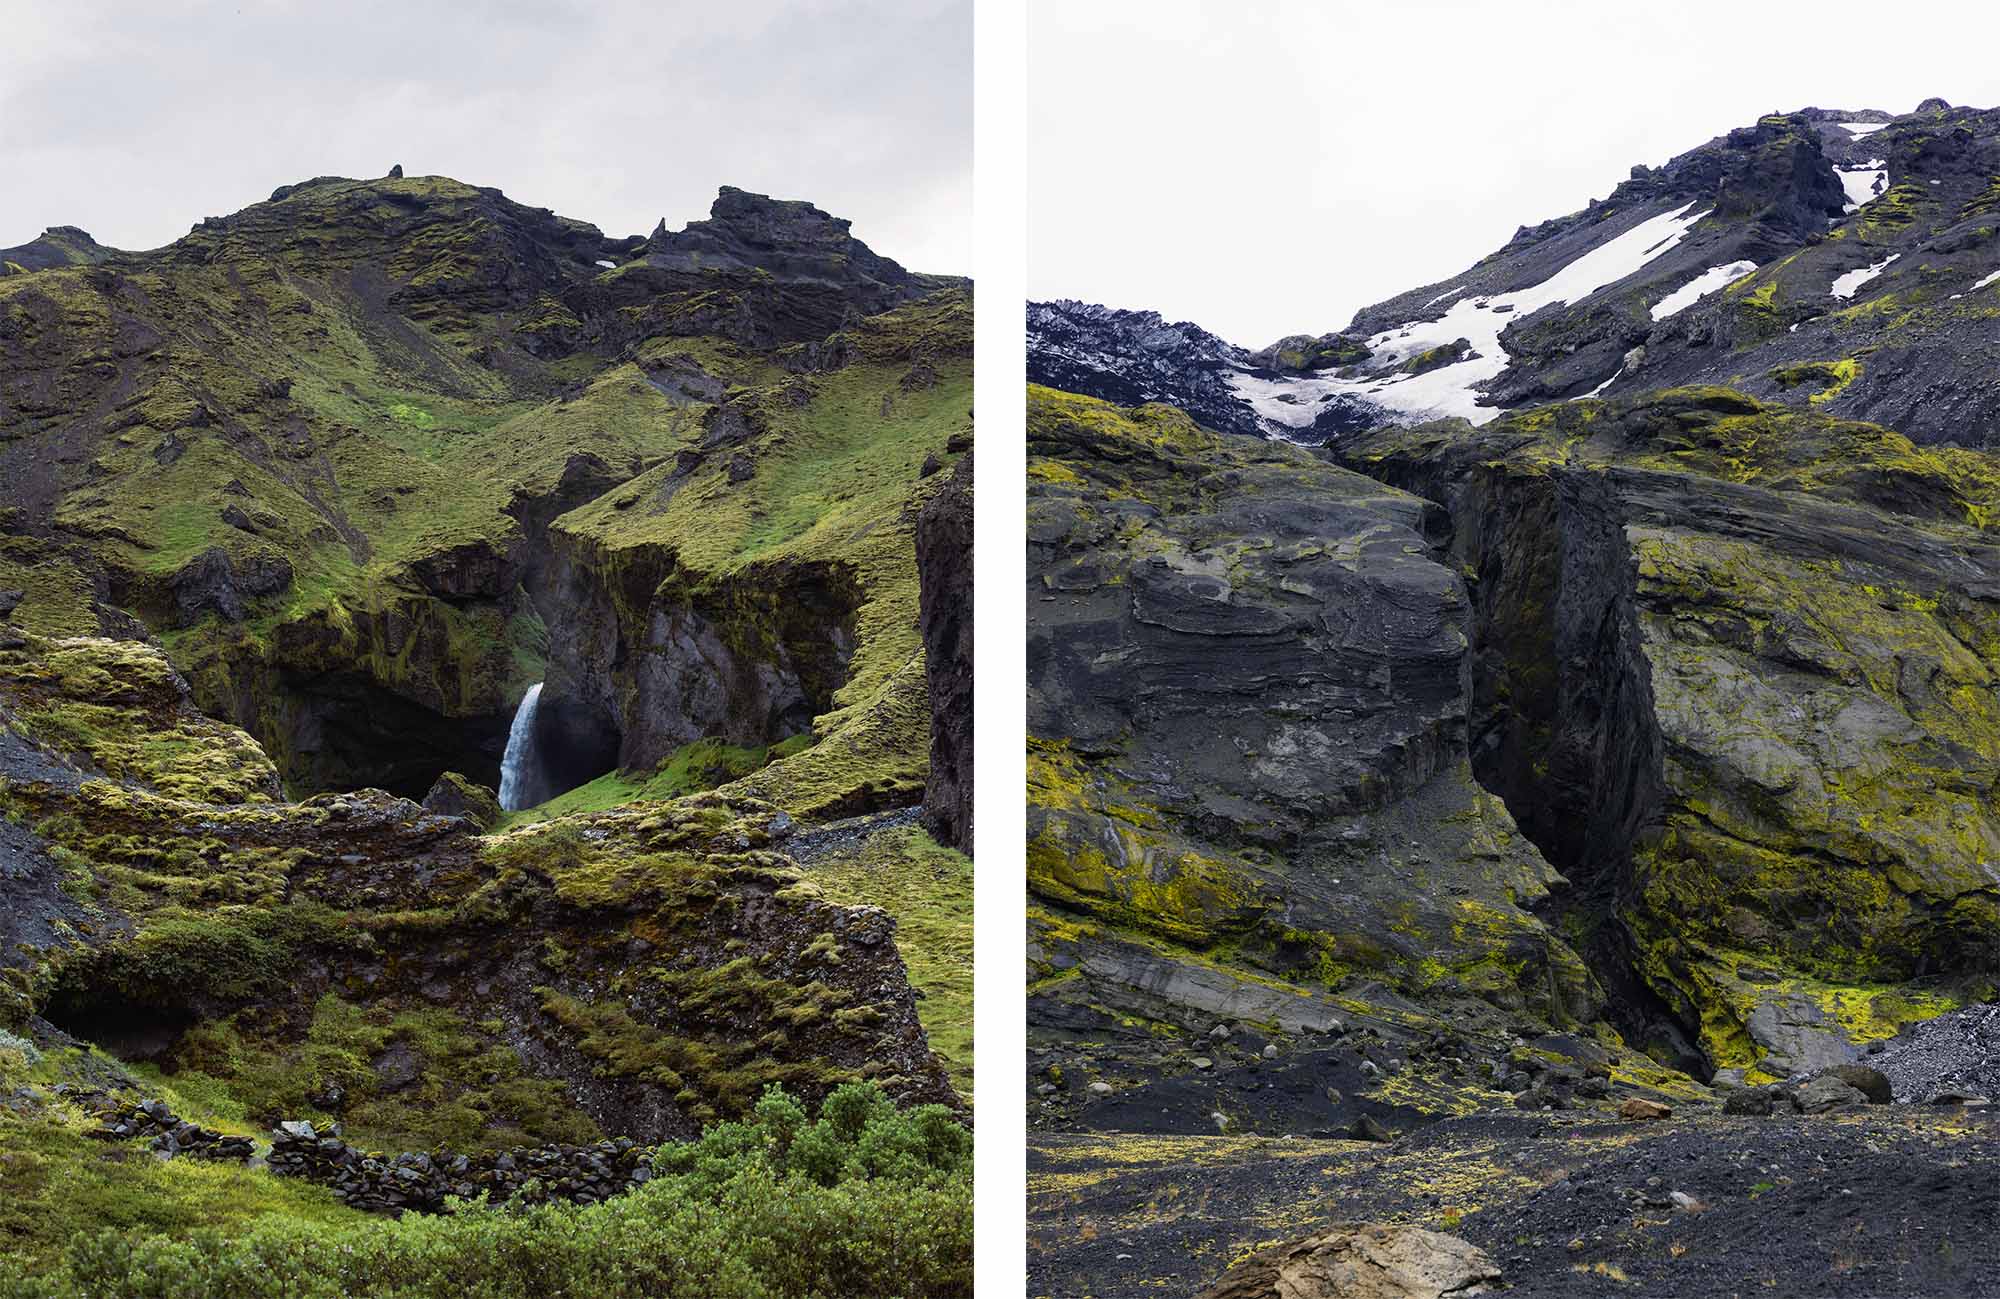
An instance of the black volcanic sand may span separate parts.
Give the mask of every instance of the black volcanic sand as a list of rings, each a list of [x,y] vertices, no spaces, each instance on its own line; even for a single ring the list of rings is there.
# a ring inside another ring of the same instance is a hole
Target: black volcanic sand
[[[1844,1299],[1967,1299],[2000,1292],[2000,1119],[1982,1112],[1895,1107],[1811,1117],[1735,1118],[1708,1113],[1647,1124],[1549,1113],[1491,1112],[1443,1121],[1385,1146],[1346,1140],[1093,1134],[1030,1134],[1028,1295],[1059,1299],[1194,1295],[1244,1252],[1345,1219],[1404,1221],[1462,1236],[1488,1251],[1504,1272],[1503,1294],[1656,1297],[1840,1296]],[[1691,1209],[1674,1202],[1676,1190],[1696,1201]]]

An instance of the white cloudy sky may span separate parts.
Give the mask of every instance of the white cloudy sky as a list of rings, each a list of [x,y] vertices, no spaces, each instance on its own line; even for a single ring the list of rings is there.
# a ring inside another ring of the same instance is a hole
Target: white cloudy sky
[[[434,0],[144,0],[0,0],[0,248],[26,241],[50,224],[77,224],[111,246],[148,249],[175,239],[200,220],[264,199],[275,186],[321,174],[444,173],[595,224],[616,237],[704,217],[719,184],[809,200],[854,222],[855,235],[915,270],[971,272],[971,0],[497,0],[481,3]]]
[[[1810,106],[1908,111],[1929,95],[1984,107],[2000,105],[2000,9],[1951,5],[1948,19],[1931,7],[1829,0],[1803,5],[1678,0],[1674,5],[1453,0],[1029,0],[1029,292],[1033,298],[1072,297],[1192,319],[1232,341],[1259,347],[1285,334],[1340,329],[1358,307],[1457,272],[1504,243],[1518,227],[1574,210],[1609,191],[1637,162],[1654,165],[1764,113]]]

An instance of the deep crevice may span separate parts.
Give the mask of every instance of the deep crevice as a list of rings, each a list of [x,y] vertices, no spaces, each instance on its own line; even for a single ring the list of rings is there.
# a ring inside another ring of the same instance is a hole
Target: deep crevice
[[[1680,1018],[1639,974],[1637,943],[1622,917],[1633,892],[1633,854],[1657,825],[1665,796],[1662,737],[1654,715],[1649,663],[1642,649],[1636,602],[1636,570],[1624,536],[1623,510],[1614,485],[1598,475],[1520,472],[1503,465],[1483,465],[1462,473],[1384,461],[1349,466],[1441,505],[1450,525],[1433,538],[1441,560],[1465,576],[1471,604],[1468,741],[1475,780],[1503,801],[1522,833],[1569,882],[1536,909],[1556,932],[1583,934],[1578,951],[1606,991],[1606,1014],[1626,1038],[1684,1071],[1706,1076],[1710,1068]]]

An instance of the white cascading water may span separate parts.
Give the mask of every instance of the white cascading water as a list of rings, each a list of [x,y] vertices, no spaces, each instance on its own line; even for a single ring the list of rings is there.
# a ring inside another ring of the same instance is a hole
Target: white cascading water
[[[542,683],[537,682],[526,691],[514,717],[502,763],[502,776],[498,797],[502,810],[520,810],[525,804],[521,801],[525,790],[532,782],[526,780],[533,758],[533,730]]]

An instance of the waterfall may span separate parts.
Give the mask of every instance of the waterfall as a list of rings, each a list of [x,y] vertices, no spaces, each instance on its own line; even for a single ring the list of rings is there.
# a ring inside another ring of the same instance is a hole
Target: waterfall
[[[535,770],[534,725],[542,683],[537,682],[526,691],[513,719],[502,763],[502,777],[498,797],[503,810],[517,810],[530,805],[523,796],[540,784]]]

